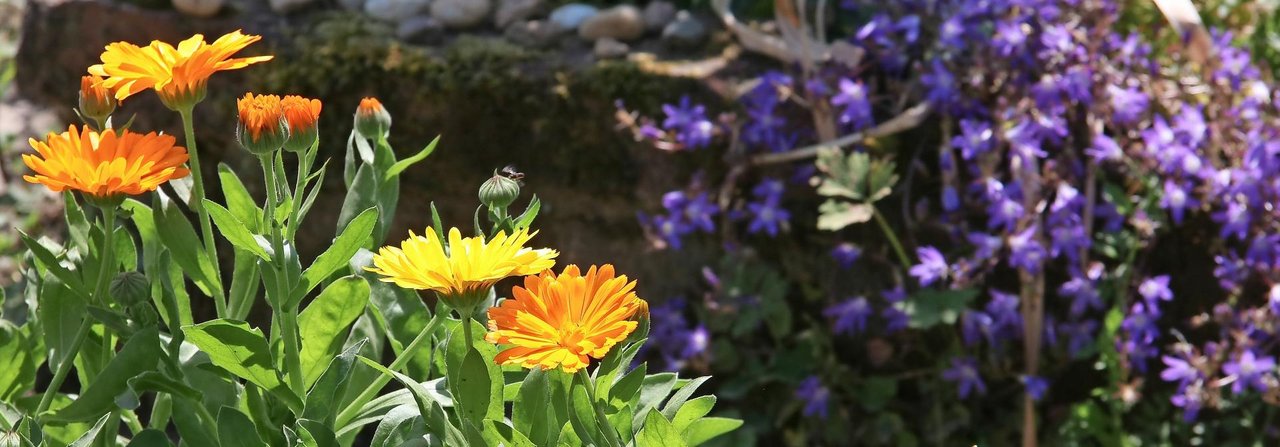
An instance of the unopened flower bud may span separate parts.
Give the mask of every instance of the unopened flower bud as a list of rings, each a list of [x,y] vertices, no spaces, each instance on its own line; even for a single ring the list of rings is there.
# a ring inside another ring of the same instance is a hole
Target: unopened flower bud
[[[79,111],[84,117],[92,119],[100,123],[105,121],[116,108],[117,102],[108,89],[103,84],[103,79],[95,75],[82,76],[79,97]]]
[[[150,302],[140,302],[132,305],[127,308],[127,313],[130,319],[135,322],[138,328],[143,328],[155,326],[159,320],[158,315]]]
[[[283,115],[280,98],[275,95],[255,95],[247,92],[244,97],[237,101],[239,119],[237,127],[237,140],[246,150],[257,155],[264,155],[269,154],[282,148],[289,136],[288,127]]]
[[[319,100],[306,98],[294,95],[287,95],[281,101],[282,112],[289,129],[289,136],[284,146],[285,150],[293,152],[303,152],[309,149],[318,139],[318,120],[322,105]]]
[[[133,271],[128,271],[116,275],[111,281],[107,291],[114,301],[122,306],[128,307],[137,303],[144,303],[148,301],[150,293],[150,285],[148,279],[141,273]]]
[[[392,120],[390,114],[376,98],[370,97],[366,97],[361,100],[355,115],[355,129],[362,136],[369,139],[377,139],[384,138],[387,134],[391,125]]]
[[[520,183],[516,180],[500,174],[496,173],[480,186],[478,195],[481,202],[490,208],[499,209],[504,209],[516,200],[520,193]]]

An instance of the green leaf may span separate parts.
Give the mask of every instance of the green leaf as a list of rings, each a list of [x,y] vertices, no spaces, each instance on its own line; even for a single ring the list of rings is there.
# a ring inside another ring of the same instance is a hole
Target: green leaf
[[[619,377],[625,374],[632,361],[644,344],[643,340],[637,343],[631,343],[621,346],[617,346],[606,355],[599,365],[594,373],[596,388],[596,395],[601,396],[610,396],[610,390]]]
[[[197,236],[191,224],[173,203],[163,204],[157,199],[153,206],[156,230],[161,240],[171,253],[172,259],[206,296],[212,296],[212,291],[221,287],[221,283],[215,272],[212,262],[201,241]]]
[[[59,262],[57,257],[46,247],[19,230],[20,237],[27,248],[47,271],[52,274],[57,278],[71,290],[81,297],[86,299],[90,296],[90,292],[84,284],[79,275],[69,270]]]
[[[293,291],[291,301],[295,303],[300,300],[323,280],[348,263],[360,248],[369,246],[373,243],[370,238],[378,217],[377,211],[371,207],[362,212],[346,226],[330,246],[303,272],[300,282]]]
[[[453,329],[447,342],[445,359],[446,369],[446,379],[455,401],[455,407],[478,427],[480,420],[486,417],[490,419],[502,419],[504,415],[503,403],[501,398],[504,384],[501,370],[493,360],[497,353],[497,349],[493,344],[483,341],[482,335],[486,332],[483,326],[473,320],[461,322]],[[468,351],[464,338],[463,324],[471,324],[474,349]]]
[[[219,447],[217,440],[217,433],[208,430],[216,426],[217,420],[202,421],[200,414],[196,409],[195,405],[202,405],[201,403],[183,399],[174,399],[174,406],[173,421],[184,446],[201,447]]]
[[[39,346],[26,331],[15,326],[7,320],[0,320],[0,359],[4,360],[5,366],[0,369],[0,402],[11,402],[20,394],[35,388],[36,376],[36,371],[43,356],[39,356],[37,352]],[[0,290],[0,303],[4,293]],[[28,323],[27,328],[34,327]]]
[[[682,432],[681,437],[688,446],[695,446],[700,445],[716,437],[733,431],[742,426],[743,421],[734,419],[715,417],[703,418],[693,422]]]
[[[383,177],[384,181],[388,181],[396,177],[407,168],[423,160],[433,153],[441,137],[437,136],[426,147],[416,154],[403,160],[394,163],[385,173]]]
[[[536,447],[536,444],[519,432],[514,430],[504,422],[498,421],[484,420],[483,437],[488,445],[497,445],[513,447]]]
[[[312,447],[340,447],[335,435],[331,429],[319,422],[307,419],[303,419],[298,421],[299,430],[298,434],[305,446]]]
[[[500,392],[496,395],[492,393],[493,389],[485,360],[480,352],[473,349],[467,353],[457,374],[448,378],[454,390],[455,405],[461,418],[478,427],[485,418],[491,400],[501,400]]]
[[[676,415],[679,410],[698,388],[710,378],[709,376],[704,376],[692,380],[679,389],[668,401],[662,410],[663,416],[670,420],[674,420]]]
[[[219,163],[218,168],[219,178],[228,209],[233,216],[243,223],[250,232],[257,233],[261,231],[259,227],[262,220],[262,212],[238,176],[225,163]]]
[[[513,403],[512,420],[514,426],[517,431],[525,434],[538,445],[553,445],[559,428],[566,422],[558,419],[555,411],[548,411],[546,403],[552,399],[550,384],[548,378],[549,372],[539,368],[532,368],[521,383],[517,396]]]
[[[134,436],[126,447],[172,447],[173,444],[165,433],[159,430],[153,429],[146,429]]]
[[[605,435],[599,429],[599,425],[596,419],[593,405],[586,391],[586,385],[575,383],[580,381],[575,380],[570,389],[569,421],[578,437],[588,444],[597,445],[605,445]]]
[[[69,289],[63,283],[55,279],[42,281],[38,288],[40,304],[37,309],[45,346],[48,351],[48,366],[55,371],[69,352],[84,317],[86,306],[85,298]]]
[[[64,204],[64,211],[68,228],[68,232],[72,245],[81,253],[88,253],[91,248],[89,240],[89,234],[92,227],[87,218],[82,207],[78,204],[74,192],[67,190],[63,192]]]
[[[258,244],[253,235],[243,222],[222,206],[208,199],[204,199],[205,208],[213,222],[218,228],[223,236],[236,247],[240,249],[256,255],[264,261],[271,262],[271,256]]]
[[[217,413],[219,445],[223,447],[262,447],[267,444],[259,437],[255,423],[245,414],[234,408],[224,406]]]
[[[517,230],[523,228],[529,228],[540,211],[541,206],[541,202],[535,194],[530,201],[524,212],[514,219],[513,228]]]
[[[378,363],[365,357],[359,357],[362,362],[380,372],[394,378],[405,386],[409,390],[418,406],[418,411],[422,415],[427,426],[428,432],[445,441],[445,445],[454,446],[466,445],[465,437],[459,429],[453,425],[443,411],[440,405],[422,385],[414,380],[397,372],[390,370]]]
[[[301,406],[300,399],[284,385],[277,370],[273,367],[274,363],[269,345],[259,329],[252,329],[244,322],[220,319],[182,328],[187,341],[198,347],[207,354],[213,364],[272,393],[278,397],[284,399],[294,408]]]
[[[643,363],[624,376],[611,388],[608,394],[609,405],[615,408],[621,408],[638,403],[640,390],[647,372],[647,364]]]
[[[441,245],[442,246],[447,246],[447,243],[445,239],[445,232],[448,230],[443,226],[441,218],[433,201],[430,205],[432,216],[432,227],[435,231]]]
[[[324,372],[326,367],[333,367],[327,362],[341,350],[351,325],[364,311],[370,297],[370,287],[364,279],[356,276],[346,276],[334,282],[324,289],[298,316],[299,331],[302,342],[300,359],[305,385],[309,389]]]
[[[358,272],[369,281],[371,289],[370,298],[371,310],[370,314],[382,333],[387,335],[387,340],[398,357],[407,345],[426,327],[432,317],[432,312],[428,310],[422,299],[413,291],[377,280],[373,272],[362,271]],[[407,375],[426,377],[431,369],[432,349],[422,349],[409,361]]]
[[[110,416],[109,414],[103,414],[97,421],[94,426],[73,442],[69,447],[89,447],[95,444],[103,428]]]
[[[716,397],[713,395],[706,395],[690,400],[683,405],[676,414],[672,421],[676,430],[682,431],[692,423],[709,414],[716,402]]]
[[[323,422],[328,426],[332,425],[338,412],[342,407],[342,399],[346,392],[355,359],[359,352],[365,346],[365,341],[361,340],[349,347],[333,359],[307,396],[302,416],[307,419]]]
[[[656,410],[650,410],[645,417],[644,424],[637,437],[637,447],[682,447],[688,445],[683,440],[680,434],[671,423]]]
[[[969,304],[978,293],[976,289],[943,290],[929,289],[922,289],[911,297],[906,303],[900,303],[902,310],[910,316],[910,326],[914,328],[927,328],[939,324],[954,324],[961,312],[969,307]]]
[[[358,215],[370,208],[381,210],[377,203],[378,185],[375,170],[371,165],[361,164],[357,170],[353,182],[348,189],[340,211],[335,234],[340,234]],[[378,241],[374,240],[365,248],[369,248]]]
[[[128,390],[128,381],[142,373],[155,370],[158,365],[162,349],[157,329],[152,327],[140,330],[129,339],[121,350],[94,379],[87,389],[75,401],[46,418],[52,422],[87,421],[99,415],[116,410],[116,397]]]
[[[850,225],[866,222],[872,220],[874,213],[874,208],[870,205],[829,199],[819,206],[819,216],[817,222],[818,230],[838,231]]]
[[[426,429],[418,410],[414,404],[410,404],[396,407],[386,414],[379,422],[369,446],[374,447],[399,447],[407,444],[412,440],[420,441],[426,433]]]
[[[865,379],[855,395],[857,400],[862,407],[869,412],[874,413],[878,412],[884,409],[886,405],[892,401],[896,394],[898,381],[892,378],[871,376]]]
[[[650,410],[653,409],[664,400],[675,386],[677,382],[677,376],[673,373],[662,373],[644,377],[640,392],[640,397],[633,421],[633,426],[639,426],[643,424]]]

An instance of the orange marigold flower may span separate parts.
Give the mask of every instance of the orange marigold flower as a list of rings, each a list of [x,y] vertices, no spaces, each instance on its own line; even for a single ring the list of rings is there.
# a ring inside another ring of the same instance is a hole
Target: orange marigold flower
[[[525,278],[524,287],[513,287],[511,298],[488,310],[489,330],[486,340],[492,343],[509,345],[494,358],[497,363],[506,365],[517,364],[527,368],[561,369],[571,374],[587,366],[591,358],[601,359],[616,345],[626,339],[639,324],[631,318],[648,306],[634,292],[635,283],[624,275],[616,276],[612,265],[607,264],[598,268],[592,265],[584,276],[576,265],[569,265],[559,276],[549,271]]]
[[[108,45],[101,56],[102,63],[88,68],[90,74],[104,77],[102,85],[114,91],[116,99],[121,101],[134,94],[147,89],[154,89],[168,108],[178,110],[193,106],[204,98],[208,78],[217,71],[239,69],[255,63],[271,60],[273,56],[260,56],[240,58],[230,58],[236,53],[251,44],[260,40],[260,36],[243,34],[238,30],[222,36],[212,43],[206,43],[203,35],[198,34],[179,43],[177,47],[165,42],[153,41],[148,46],[142,47],[126,42],[115,42]]]
[[[23,161],[36,175],[24,175],[24,180],[45,185],[56,193],[70,188],[98,198],[112,198],[121,195],[136,195],[155,190],[161,184],[172,179],[185,177],[190,172],[182,165],[189,159],[186,150],[176,145],[174,136],[153,133],[141,134],[129,131],[105,130],[99,134],[85,125],[82,129],[71,125],[66,133],[49,133],[44,141],[28,140],[39,155],[23,154]]]
[[[318,132],[317,125],[322,106],[321,102],[317,99],[311,99],[293,95],[286,95],[281,101],[281,105],[285,119],[288,125],[290,136],[285,145],[286,150],[297,152],[305,151],[311,147],[318,138]]]
[[[246,93],[244,97],[237,100],[238,115],[237,138],[241,145],[254,154],[263,155],[279,149],[283,146],[288,136],[288,132],[280,97],[273,95],[256,95],[252,93]]]
[[[372,97],[366,97],[361,100],[355,115],[355,128],[360,135],[370,139],[376,139],[385,137],[391,125],[391,117],[389,113],[377,99]]]
[[[114,111],[117,102],[104,85],[102,78],[92,75],[82,76],[79,97],[79,112],[84,116],[102,122]]]

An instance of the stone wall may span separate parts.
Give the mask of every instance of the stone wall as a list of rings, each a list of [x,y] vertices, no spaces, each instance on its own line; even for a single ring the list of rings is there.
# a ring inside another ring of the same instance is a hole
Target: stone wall
[[[526,191],[537,193],[545,202],[536,241],[561,249],[564,263],[612,263],[644,280],[641,292],[659,298],[695,282],[696,266],[714,261],[707,250],[690,249],[680,253],[650,252],[635,212],[656,207],[661,193],[684,184],[695,164],[713,154],[673,155],[636,145],[626,133],[615,131],[615,99],[650,112],[688,92],[715,100],[703,81],[655,75],[627,61],[600,61],[590,40],[568,35],[553,46],[520,44],[507,33],[449,34],[428,47],[411,44],[396,36],[403,26],[333,9],[286,17],[263,12],[220,15],[212,18],[194,18],[169,10],[150,10],[131,4],[76,0],[59,4],[34,4],[28,9],[19,56],[18,86],[22,95],[60,110],[67,122],[74,122],[73,105],[79,77],[108,42],[120,40],[142,43],[155,39],[174,42],[198,32],[213,36],[239,28],[266,38],[245,53],[275,53],[277,60],[213,77],[209,98],[197,108],[197,132],[208,180],[218,162],[228,163],[254,185],[258,167],[233,143],[234,98],[248,91],[315,96],[324,101],[322,156],[334,157],[325,190],[300,238],[303,256],[314,255],[328,244],[343,193],[340,164],[353,109],[361,96],[379,96],[394,116],[391,142],[403,158],[439,134],[443,140],[433,157],[404,173],[399,211],[388,237],[392,242],[428,225],[430,200],[437,203],[447,223],[468,229],[477,203],[475,188],[496,169],[512,163],[526,174]],[[123,120],[137,113],[135,128],[180,133],[177,115],[164,109],[150,92],[131,97],[117,115]],[[651,29],[648,42],[635,42],[636,48],[668,48]],[[714,44],[704,52],[716,54]]]

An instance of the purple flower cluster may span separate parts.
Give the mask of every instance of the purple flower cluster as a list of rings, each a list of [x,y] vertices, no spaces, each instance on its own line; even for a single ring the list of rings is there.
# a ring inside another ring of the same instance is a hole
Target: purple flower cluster
[[[771,236],[776,236],[779,232],[790,220],[790,212],[781,206],[782,196],[786,188],[782,181],[774,179],[766,179],[755,186],[752,191],[755,200],[746,204],[751,218],[748,224],[748,233],[758,233],[763,232]]]
[[[926,123],[940,127],[942,151],[908,168],[918,175],[904,195],[931,195],[905,215],[928,223],[894,231],[941,227],[940,237],[902,237],[916,264],[906,267],[910,288],[983,290],[987,296],[959,312],[956,323],[963,350],[941,374],[964,398],[987,391],[978,367],[1007,368],[1022,351],[1010,348],[1036,320],[1023,318],[1023,298],[1009,291],[1030,280],[1043,284],[1046,376],[1054,376],[1052,360],[1076,360],[1096,354],[1121,356],[1121,377],[1150,374],[1151,359],[1163,361],[1162,379],[1178,385],[1171,401],[1191,421],[1205,408],[1217,408],[1226,387],[1234,394],[1270,391],[1280,386],[1275,357],[1280,300],[1280,125],[1277,94],[1246,51],[1233,45],[1231,33],[1213,32],[1214,58],[1199,77],[1168,69],[1141,36],[1105,28],[1119,20],[1118,2],[1061,0],[946,0],[885,5],[855,0],[840,3],[866,19],[846,41],[866,53],[858,68],[832,64],[802,75],[768,71],[743,95],[737,120],[709,121],[705,108],[683,99],[665,107],[661,128],[640,126],[640,133],[674,140],[679,148],[705,148],[716,134],[739,137],[732,156],[784,151],[816,142],[815,133],[803,128],[805,116],[821,100],[842,133],[871,128],[898,97],[930,104],[935,115]],[[1189,225],[1209,226],[1219,238],[1209,248],[1221,294],[1189,298],[1221,304],[1212,311],[1213,330],[1197,323],[1198,333],[1218,333],[1168,348],[1171,327],[1187,324],[1170,305],[1179,279],[1147,270],[1166,266],[1138,262],[1162,236]],[[665,213],[645,220],[674,249],[690,233],[715,231],[713,217],[723,212],[750,234],[780,235],[791,223],[782,181],[768,177],[749,190],[738,185],[733,209],[719,210],[704,193],[673,192],[663,199]],[[821,310],[831,323],[831,334],[854,336],[902,331],[913,321],[902,287],[880,294],[838,290],[833,296],[850,296]],[[877,260],[841,233],[829,255],[838,272],[870,266]],[[809,377],[797,392],[809,416],[827,417],[829,393],[817,377]],[[1050,386],[1045,377],[1021,375],[1025,391],[1038,400]],[[1011,370],[988,377],[1015,377]]]
[[[678,190],[666,193],[663,197],[663,207],[666,213],[652,216],[640,216],[641,222],[650,225],[654,232],[665,241],[668,247],[678,250],[683,247],[683,238],[696,231],[700,231],[709,233],[715,231],[715,223],[713,219],[720,211],[718,206],[712,202],[706,192],[692,194]]]
[[[685,317],[686,303],[683,298],[673,298],[650,309],[650,325],[649,342],[645,344],[643,350],[657,349],[668,371],[677,371],[683,368],[688,361],[696,357],[707,355],[710,342],[710,334],[704,326],[691,324]],[[644,358],[642,354],[637,358]]]

